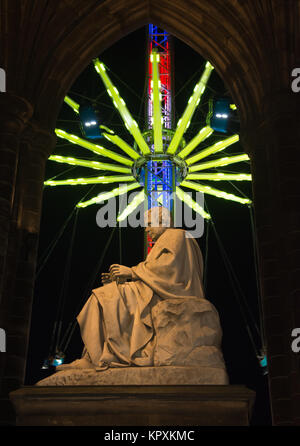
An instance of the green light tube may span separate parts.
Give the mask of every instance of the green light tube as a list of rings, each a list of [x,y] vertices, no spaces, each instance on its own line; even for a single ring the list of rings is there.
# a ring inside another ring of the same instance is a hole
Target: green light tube
[[[46,186],[51,186],[72,185],[96,184],[101,184],[117,182],[128,181],[136,181],[134,177],[132,176],[128,176],[124,175],[122,176],[105,176],[93,177],[81,178],[62,180],[49,180],[44,182],[45,187]]]
[[[131,173],[131,169],[129,168],[123,167],[116,165],[107,163],[103,163],[96,161],[92,161],[74,158],[72,157],[68,157],[57,155],[52,155],[47,159],[49,160],[61,163],[73,165],[77,165],[91,168],[97,170],[107,170],[114,171],[122,173]]]
[[[183,135],[188,127],[191,119],[199,102],[202,95],[205,90],[207,82],[214,67],[207,61],[204,72],[201,77],[199,82],[195,85],[194,91],[183,114],[181,118],[177,123],[177,127],[167,151],[170,155],[175,153],[179,145]]]
[[[108,157],[123,164],[131,166],[134,162],[132,160],[117,154],[101,146],[97,145],[78,137],[78,136],[70,134],[60,129],[55,129],[55,132],[58,137],[65,139],[72,143],[76,144],[89,150],[100,155]]]
[[[160,81],[159,74],[159,68],[158,64],[159,60],[159,56],[158,51],[154,50],[151,55],[153,88],[152,87],[153,95],[153,122],[154,144],[154,153],[163,153],[162,130],[162,116],[161,109],[160,90],[159,85]]]
[[[78,103],[73,100],[68,96],[67,95],[64,99],[64,102],[68,104],[76,113],[79,113],[79,109],[80,107]]]
[[[227,147],[231,145],[239,140],[239,135],[234,135],[230,137],[216,143],[212,145],[201,151],[192,157],[189,158],[185,160],[188,165],[192,164],[210,155],[218,152],[225,149]]]
[[[117,135],[113,135],[109,133],[103,132],[103,135],[106,139],[115,144],[124,151],[132,158],[136,160],[136,159],[140,158],[140,154],[137,152],[128,144],[121,138]]]
[[[140,187],[140,183],[134,183],[130,185],[126,184],[112,190],[108,192],[101,193],[95,197],[87,201],[83,202],[79,202],[76,206],[77,207],[83,208],[93,204],[95,204],[108,200],[113,197],[121,195],[129,191],[137,188]]]
[[[221,198],[238,202],[244,204],[250,204],[251,200],[247,198],[243,198],[233,195],[235,194],[230,194],[220,190],[212,188],[209,186],[207,186],[189,181],[184,180],[181,184],[181,186],[197,190],[198,191],[215,196]]]
[[[223,181],[231,181],[229,180],[238,181],[251,181],[252,177],[251,178],[251,174],[235,174],[215,173],[192,173],[187,175],[185,179],[188,180],[202,180]]]
[[[128,215],[130,215],[139,205],[141,203],[145,200],[146,196],[144,190],[145,189],[142,189],[139,194],[137,194],[124,210],[121,214],[118,215],[117,220],[118,221],[122,221],[126,219]]]
[[[224,166],[235,163],[243,161],[249,160],[249,158],[247,154],[244,154],[240,155],[225,157],[210,161],[205,162],[195,165],[189,166],[188,171],[188,173],[191,173],[197,171],[220,166]]]
[[[198,146],[201,142],[207,138],[213,133],[213,129],[210,128],[212,127],[207,126],[202,128],[196,136],[185,146],[183,150],[182,150],[176,155],[179,157],[184,159],[188,154]]]
[[[150,154],[151,152],[147,144],[142,135],[136,122],[131,115],[119,93],[115,86],[113,84],[106,72],[105,66],[98,59],[94,59],[94,64],[96,71],[97,71],[106,87],[109,94],[115,106],[119,112],[127,128],[134,138],[138,146],[143,154]]]
[[[201,206],[195,201],[185,192],[180,188],[177,185],[176,190],[176,194],[180,200],[187,204],[190,207],[196,212],[206,219],[211,219],[211,216],[204,210],[202,206]]]

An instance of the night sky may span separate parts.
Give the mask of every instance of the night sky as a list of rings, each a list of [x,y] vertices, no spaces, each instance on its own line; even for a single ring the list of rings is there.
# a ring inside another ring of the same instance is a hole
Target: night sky
[[[45,263],[44,261],[54,241],[79,201],[93,197],[103,190],[112,190],[117,184],[102,185],[64,186],[44,189],[39,249],[39,255],[25,385],[31,385],[53,373],[55,369],[41,370],[44,359],[48,356],[60,298],[64,297],[62,337],[90,295],[91,289],[101,286],[100,275],[113,263],[120,263],[131,267],[143,260],[144,228],[99,228],[96,224],[96,216],[99,206],[95,205],[79,210],[71,253],[70,247],[76,216],[75,212]],[[269,404],[267,377],[263,375],[247,331],[244,312],[257,348],[261,345],[251,318],[244,303],[245,299],[258,326],[259,322],[258,298],[249,207],[242,204],[206,195],[205,201],[212,218],[221,243],[228,257],[238,283],[233,284],[228,273],[228,262],[224,262],[218,242],[212,226],[206,227],[203,236],[197,239],[206,262],[206,296],[218,309],[223,330],[223,352],[231,384],[244,385],[258,393],[251,424],[256,425],[271,425]],[[146,29],[142,28],[126,37],[99,55],[100,60],[108,67],[110,76],[140,127],[144,129],[145,113]],[[132,141],[92,64],[82,68],[82,72],[67,94],[80,104],[93,104],[97,106],[104,124],[111,128],[131,145]],[[203,71],[205,60],[187,45],[174,38],[174,97],[176,122],[180,117],[195,86]],[[207,88],[185,137],[188,142],[205,124],[208,108],[208,100],[212,97],[228,94],[228,89],[214,69]],[[45,179],[61,179],[105,175],[105,172],[47,161]],[[70,156],[107,162],[114,162],[58,138],[54,154]],[[69,106],[63,103],[58,117],[56,127],[81,136],[78,118]],[[228,182],[210,182],[211,186],[240,196],[244,195],[251,198],[251,182],[235,182],[240,191]],[[66,362],[80,358],[83,346],[77,324],[66,352]],[[245,162],[223,167],[214,171],[250,173],[250,162]],[[240,143],[236,143],[216,157],[243,153],[243,148]],[[200,148],[204,147],[226,137],[226,135],[214,133]],[[111,150],[112,146],[106,139],[98,142]],[[106,172],[112,176],[118,173]]]

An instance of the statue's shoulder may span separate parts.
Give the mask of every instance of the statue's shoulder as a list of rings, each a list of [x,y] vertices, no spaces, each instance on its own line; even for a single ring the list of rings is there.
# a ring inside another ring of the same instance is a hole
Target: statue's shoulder
[[[177,242],[183,242],[185,239],[185,230],[180,228],[169,228],[164,232],[162,242],[163,240],[166,242],[170,241]]]
[[[183,248],[184,247],[192,245],[193,246],[200,252],[200,248],[197,241],[194,237],[190,235],[189,231],[179,228],[168,228],[163,235],[166,236],[161,241],[164,243],[175,246]]]

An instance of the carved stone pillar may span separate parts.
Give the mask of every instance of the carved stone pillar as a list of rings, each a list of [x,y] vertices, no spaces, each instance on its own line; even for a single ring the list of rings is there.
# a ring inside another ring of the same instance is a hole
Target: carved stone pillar
[[[293,352],[291,348],[292,339],[291,334],[293,328],[300,327],[300,177],[300,130],[299,121],[300,97],[288,90],[274,95],[265,102],[263,114],[255,124],[250,125],[245,129],[242,139],[245,148],[250,156],[253,179],[253,189],[260,276],[263,305],[263,314],[267,345],[267,353],[269,369],[269,385],[272,398],[273,425],[300,425],[300,356]]]
[[[32,106],[24,99],[8,93],[0,93],[0,169],[1,173],[0,178],[0,327],[7,333],[8,310],[7,305],[9,301],[9,296],[3,296],[2,292],[4,281],[7,258],[8,241],[11,223],[11,218],[16,186],[16,178],[19,160],[19,151],[20,137],[26,125],[32,114]],[[10,418],[10,408],[7,398],[3,399],[2,395],[7,393],[5,386],[3,382],[4,369],[6,361],[6,352],[0,353],[0,374],[1,392],[0,403],[7,418]],[[0,420],[1,425],[2,419]]]
[[[55,141],[55,134],[42,129],[34,122],[30,121],[19,138],[19,146],[18,163],[16,168],[14,193],[10,203],[10,223],[6,246],[6,257],[2,287],[1,311],[2,321],[1,327],[5,329],[7,340],[6,352],[1,364],[2,386],[2,402],[8,415],[7,420],[13,420],[13,414],[7,396],[10,391],[19,387],[24,383],[26,360],[30,326],[36,262],[42,199],[45,164]]]
[[[16,173],[19,160],[19,146],[20,138],[25,126],[32,114],[32,107],[25,99],[5,93],[0,95],[0,168],[1,172],[0,189],[0,297],[3,283],[3,275],[5,267],[7,245],[10,222],[15,190]]]

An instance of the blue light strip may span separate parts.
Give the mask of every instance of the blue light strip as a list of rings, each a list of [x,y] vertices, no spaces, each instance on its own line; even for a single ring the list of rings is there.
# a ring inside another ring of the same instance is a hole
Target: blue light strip
[[[172,211],[172,207],[173,205],[171,196],[173,183],[172,181],[173,177],[173,167],[171,161],[166,160],[161,163],[154,161],[148,161],[147,166],[148,172],[146,189],[148,198],[148,209],[155,206],[160,206],[162,205]]]

